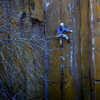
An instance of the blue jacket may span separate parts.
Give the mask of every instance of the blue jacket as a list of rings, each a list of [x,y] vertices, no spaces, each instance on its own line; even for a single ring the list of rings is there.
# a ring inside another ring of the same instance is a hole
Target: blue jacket
[[[60,34],[62,34],[64,32],[70,32],[72,31],[64,27],[59,26],[57,29],[57,33]],[[62,28],[62,29],[61,30],[61,28]]]

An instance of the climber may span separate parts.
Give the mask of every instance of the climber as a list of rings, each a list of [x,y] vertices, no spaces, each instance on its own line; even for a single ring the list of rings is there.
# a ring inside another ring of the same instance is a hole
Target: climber
[[[59,38],[64,38],[69,42],[67,43],[71,43],[69,37],[65,34],[63,33],[65,32],[72,33],[73,31],[68,29],[64,27],[64,23],[60,23],[60,25],[57,29],[57,35],[55,35]]]

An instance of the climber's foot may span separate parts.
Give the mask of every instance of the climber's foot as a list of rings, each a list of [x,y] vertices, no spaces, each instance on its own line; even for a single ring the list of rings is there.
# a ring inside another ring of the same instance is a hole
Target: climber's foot
[[[66,41],[69,43],[71,43],[71,41],[69,40]]]

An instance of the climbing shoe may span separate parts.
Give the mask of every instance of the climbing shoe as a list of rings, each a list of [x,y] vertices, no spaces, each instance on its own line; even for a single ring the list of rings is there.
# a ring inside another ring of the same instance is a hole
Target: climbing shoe
[[[71,41],[69,40],[66,41],[69,43],[71,43]]]

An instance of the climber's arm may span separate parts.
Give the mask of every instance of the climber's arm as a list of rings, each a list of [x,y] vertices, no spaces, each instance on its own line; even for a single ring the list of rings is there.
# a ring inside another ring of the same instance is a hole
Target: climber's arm
[[[74,32],[73,31],[66,28],[64,28],[64,31],[72,33],[70,32]]]

